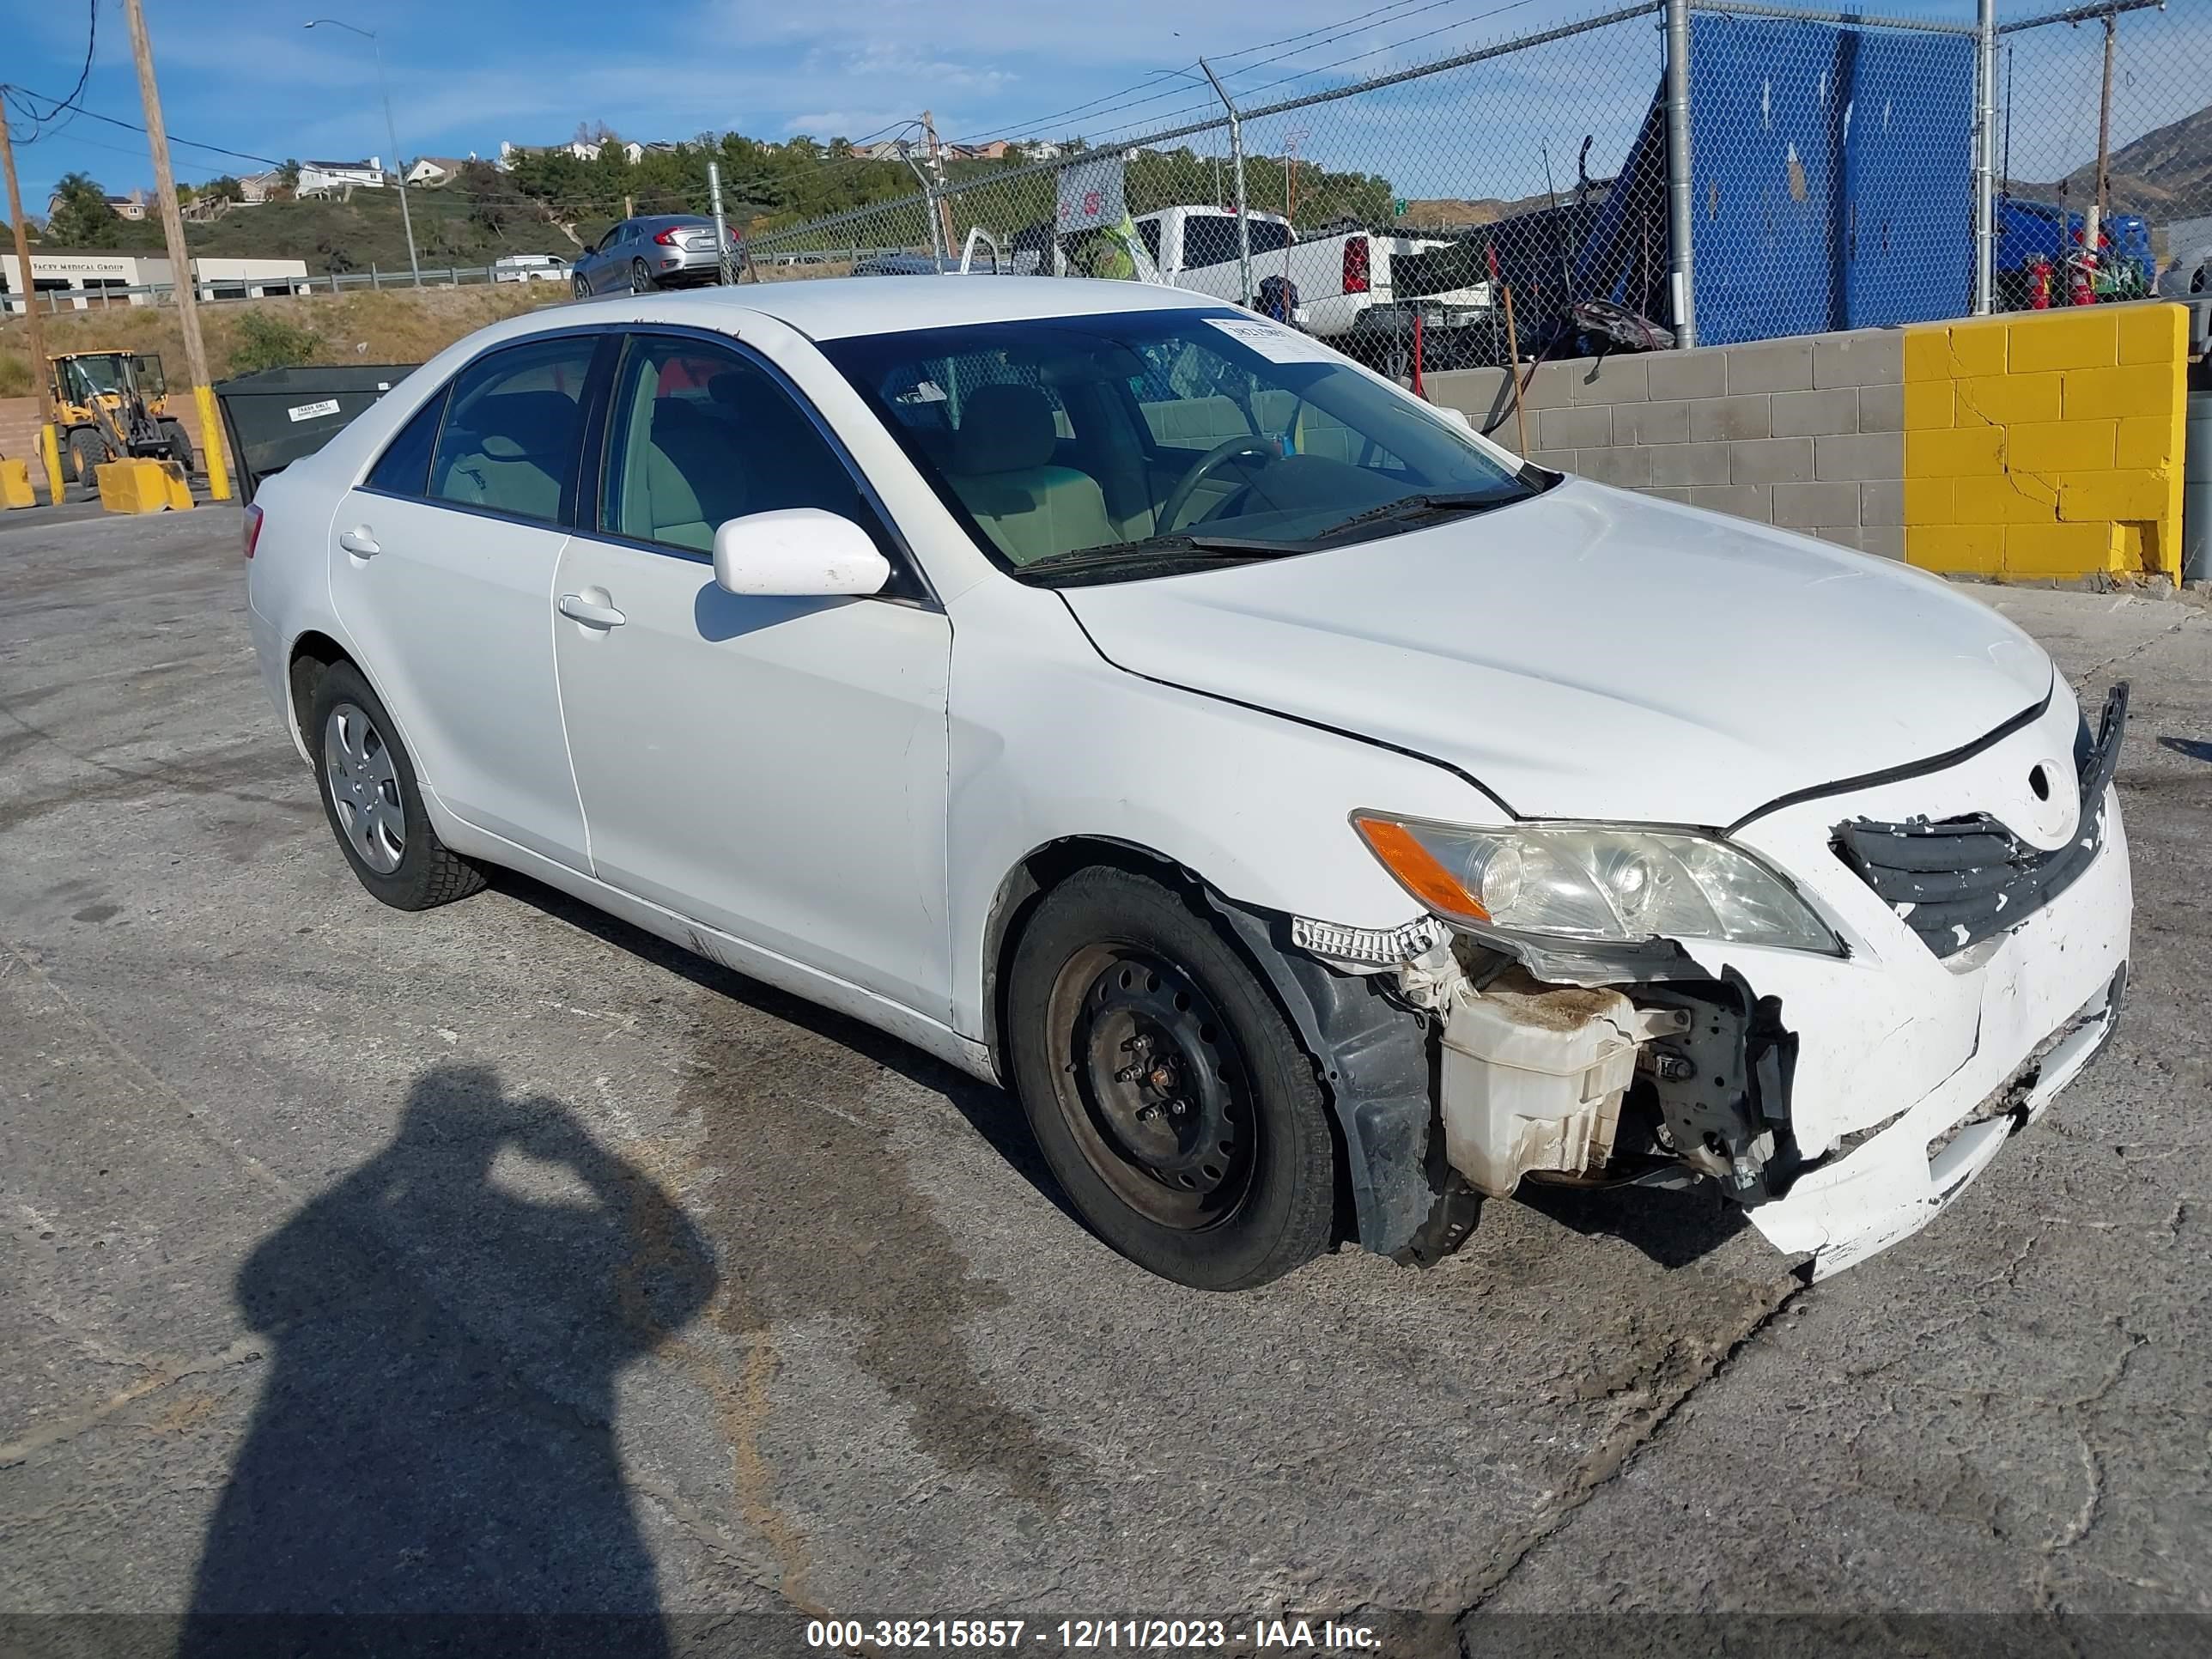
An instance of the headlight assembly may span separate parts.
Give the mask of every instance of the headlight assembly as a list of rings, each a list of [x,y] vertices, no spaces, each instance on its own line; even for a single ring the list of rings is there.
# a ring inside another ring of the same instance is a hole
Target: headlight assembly
[[[1445,920],[1510,933],[1589,941],[1637,943],[1656,938],[1711,939],[1836,954],[1841,948],[1833,933],[1783,879],[1758,860],[1724,842],[1695,833],[1572,824],[1523,824],[1496,829],[1461,827],[1359,813],[1352,823],[1372,853],[1411,894]]]

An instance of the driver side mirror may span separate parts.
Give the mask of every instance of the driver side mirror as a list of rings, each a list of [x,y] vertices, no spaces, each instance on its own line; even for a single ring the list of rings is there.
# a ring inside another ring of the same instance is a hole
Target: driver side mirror
[[[797,598],[870,595],[880,592],[891,578],[890,566],[866,532],[853,520],[815,507],[769,510],[727,520],[717,526],[712,544],[715,583],[726,592],[742,596]]]

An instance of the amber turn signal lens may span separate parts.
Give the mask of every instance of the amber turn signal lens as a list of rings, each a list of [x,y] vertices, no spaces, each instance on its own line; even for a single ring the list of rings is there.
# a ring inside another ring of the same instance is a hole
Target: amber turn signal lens
[[[1354,817],[1354,826],[1376,855],[1408,891],[1435,912],[1475,921],[1490,921],[1490,914],[1478,897],[1468,892],[1405,826],[1383,818]]]

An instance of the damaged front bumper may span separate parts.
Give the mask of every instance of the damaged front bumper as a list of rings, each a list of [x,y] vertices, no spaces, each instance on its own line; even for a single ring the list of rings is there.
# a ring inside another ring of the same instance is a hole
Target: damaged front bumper
[[[1338,988],[1334,1020],[1349,1036],[1348,1012],[1364,1009],[1356,1045],[1309,1026],[1344,1117],[1348,1100],[1370,1138],[1386,1118],[1395,1125],[1392,1169],[1362,1168],[1360,1129],[1346,1125],[1365,1243],[1424,1261],[1465,1232],[1476,1194],[1509,1194],[1522,1180],[1717,1182],[1778,1249],[1808,1256],[1816,1279],[1863,1260],[1932,1221],[2091,1060],[2114,1029],[2129,956],[2131,892],[2125,836],[2112,777],[2124,703],[2116,697],[2096,744],[2078,747],[2071,696],[2057,696],[2041,717],[1946,769],[1785,804],[1734,830],[1732,837],[1795,879],[1844,942],[1841,956],[1697,941],[1662,941],[1604,963],[1462,934],[1368,978],[1372,1003]],[[1867,875],[1838,826],[1944,824],[1987,812],[1995,800],[2039,839],[2014,855],[2029,878],[2076,847],[2072,866],[1995,930],[1970,927],[1958,946],[1912,924],[1912,906]],[[1426,1134],[1407,1133],[1409,1029],[1431,1065]],[[2037,823],[2026,805],[2068,758],[2078,761],[2081,798]],[[1402,1182],[1417,1163],[1427,1176],[1419,1229]],[[1377,1007],[1388,1001],[1413,1024],[1386,1031]],[[1383,1090],[1378,1059],[1397,1054]]]
[[[2033,1121],[2100,1050],[2116,1028],[2125,979],[2124,965],[2090,1004],[1993,1089],[1984,1088],[2003,1064],[2002,1050],[1964,1069],[1893,1121],[1795,1180],[1783,1197],[1750,1210],[1751,1219],[1771,1244],[1785,1253],[1811,1255],[1813,1279],[1823,1279],[1887,1248],[1926,1226],[1991,1163],[2009,1137]]]

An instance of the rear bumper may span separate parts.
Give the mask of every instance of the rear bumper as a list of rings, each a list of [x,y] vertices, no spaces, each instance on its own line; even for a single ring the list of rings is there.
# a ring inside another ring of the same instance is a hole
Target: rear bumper
[[[665,283],[711,283],[717,279],[720,266],[713,250],[656,249],[656,256],[650,263],[656,278]]]

